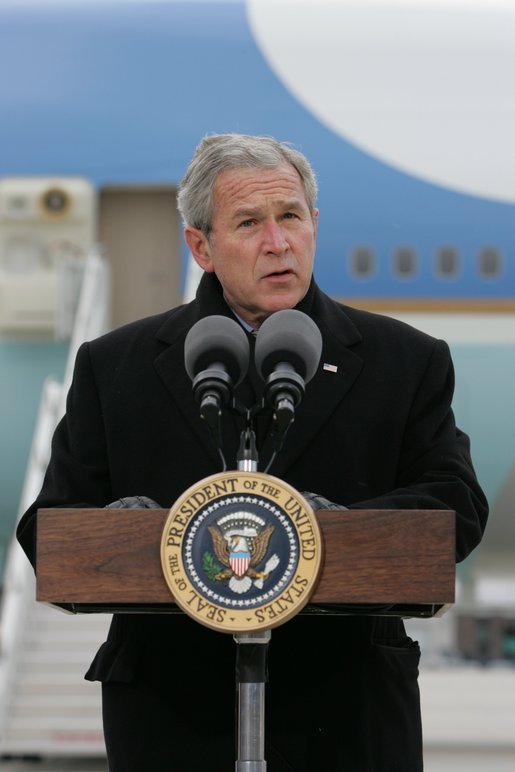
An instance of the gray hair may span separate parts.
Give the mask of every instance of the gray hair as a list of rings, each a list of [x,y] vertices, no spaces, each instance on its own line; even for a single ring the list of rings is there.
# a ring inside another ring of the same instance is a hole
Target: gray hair
[[[198,145],[179,187],[177,203],[184,225],[194,227],[202,231],[206,236],[210,235],[212,225],[214,189],[218,175],[224,171],[236,168],[273,168],[286,162],[295,168],[301,178],[310,212],[314,210],[317,193],[317,183],[315,173],[306,157],[287,143],[282,143],[270,136],[257,136],[230,133],[205,136]]]

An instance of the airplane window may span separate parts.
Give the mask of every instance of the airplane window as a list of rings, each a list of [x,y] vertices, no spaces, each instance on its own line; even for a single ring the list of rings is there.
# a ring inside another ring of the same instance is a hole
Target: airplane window
[[[412,248],[406,247],[401,247],[396,250],[394,254],[393,263],[395,273],[402,277],[412,276],[416,272],[417,264],[417,257],[416,253]]]
[[[443,278],[451,278],[457,275],[460,269],[460,256],[457,249],[450,247],[443,247],[438,250],[436,258],[437,266],[437,273]]]
[[[502,254],[497,248],[489,247],[481,250],[479,254],[479,273],[486,278],[494,278],[500,275],[502,268]]]
[[[375,273],[376,264],[374,251],[371,247],[357,247],[352,250],[350,257],[350,269],[351,273],[360,278],[367,278],[371,276]]]

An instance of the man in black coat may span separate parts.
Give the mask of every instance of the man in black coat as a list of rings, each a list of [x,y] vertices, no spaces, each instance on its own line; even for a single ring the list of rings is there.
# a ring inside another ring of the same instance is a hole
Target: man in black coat
[[[456,428],[452,412],[453,370],[447,345],[397,321],[340,305],[319,290],[312,277],[318,218],[315,177],[305,157],[270,138],[220,134],[202,140],[181,184],[179,199],[188,247],[205,272],[194,302],[112,332],[80,348],[65,416],[55,432],[51,459],[40,496],[21,521],[17,536],[33,560],[35,512],[39,506],[107,506],[139,494],[168,508],[190,485],[220,469],[220,459],[192,396],[191,382],[184,369],[184,340],[189,329],[201,318],[218,313],[239,321],[248,334],[278,309],[297,308],[315,320],[323,336],[321,365],[308,387],[282,451],[269,471],[300,490],[314,492],[351,509],[455,509],[459,561],[480,542],[488,509],[472,468],[467,436]],[[356,615],[321,617],[301,614],[273,632],[269,661],[270,683],[267,689],[267,757],[269,772],[419,772],[423,767],[418,685],[419,645],[407,637],[400,619]],[[111,772],[226,770],[234,767],[233,714],[234,644],[229,636],[206,629],[184,615],[115,615],[109,635],[88,671],[87,678],[102,681],[105,736]],[[234,468],[242,420],[227,414],[223,427],[225,455]],[[263,467],[272,454],[269,412],[257,418],[257,435]],[[260,397],[261,383],[252,369],[236,394],[249,405]]]

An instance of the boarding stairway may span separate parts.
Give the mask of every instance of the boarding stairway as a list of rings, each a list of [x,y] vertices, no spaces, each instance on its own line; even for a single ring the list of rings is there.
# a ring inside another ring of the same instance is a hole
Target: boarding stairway
[[[74,616],[35,602],[35,583],[32,567],[14,539],[8,551],[2,601],[0,607],[0,757],[37,756],[102,756],[105,752],[101,722],[100,685],[84,681],[83,676],[98,646],[105,638],[109,619],[108,615]],[[24,512],[39,493],[50,453],[50,442],[55,426],[64,412],[66,395],[71,379],[76,352],[82,342],[96,337],[107,329],[108,322],[109,274],[106,260],[96,252],[87,258],[71,339],[65,375],[62,383],[49,379],[44,386],[20,504],[20,513]]]

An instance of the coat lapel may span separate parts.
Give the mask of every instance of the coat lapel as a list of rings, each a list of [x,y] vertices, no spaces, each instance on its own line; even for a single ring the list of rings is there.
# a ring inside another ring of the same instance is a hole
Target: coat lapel
[[[180,413],[187,422],[191,433],[207,451],[216,464],[216,452],[210,440],[209,434],[200,417],[198,406],[193,397],[192,384],[184,366],[184,341],[188,330],[199,318],[194,309],[188,306],[175,313],[158,332],[157,337],[168,344],[166,348],[154,361],[154,368],[166,387],[169,395]]]
[[[202,317],[218,314],[233,317],[229,309],[217,291],[211,286],[213,282],[211,276],[207,274],[202,279],[196,299],[186,306],[180,307],[173,312],[158,331],[156,337],[167,344],[167,348],[154,359],[154,367],[181,414],[188,423],[192,433],[213,460],[213,473],[219,472],[221,464],[220,457],[204,421],[200,416],[199,407],[193,396],[192,383],[186,372],[184,364],[184,342],[189,329]],[[230,447],[237,447],[238,439],[237,425],[232,416],[226,415],[223,419],[223,435]],[[233,464],[233,458],[227,458],[229,469]]]
[[[270,473],[278,477],[284,476],[290,467],[309,445],[314,437],[329,420],[356,380],[363,366],[363,360],[351,348],[361,341],[361,335],[342,307],[318,291],[317,300],[313,315],[322,332],[323,348],[319,367],[311,382],[307,384],[304,398],[296,413],[296,418],[285,439],[283,447],[270,469]],[[262,467],[267,463],[273,451],[273,441],[268,436],[260,453]]]

